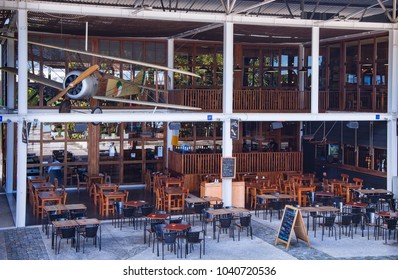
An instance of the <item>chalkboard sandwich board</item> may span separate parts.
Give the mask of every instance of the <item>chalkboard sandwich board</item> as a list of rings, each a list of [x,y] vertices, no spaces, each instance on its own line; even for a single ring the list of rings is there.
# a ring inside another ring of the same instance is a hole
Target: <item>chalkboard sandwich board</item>
[[[230,178],[234,179],[236,176],[236,158],[234,157],[223,157],[221,160],[221,178]]]
[[[275,244],[276,246],[280,242],[286,244],[286,250],[290,249],[289,248],[293,230],[295,234],[297,241],[300,239],[304,241],[308,244],[308,247],[310,247],[309,239],[306,230],[302,215],[299,209],[289,205],[286,205],[283,214],[280,226],[276,237]]]

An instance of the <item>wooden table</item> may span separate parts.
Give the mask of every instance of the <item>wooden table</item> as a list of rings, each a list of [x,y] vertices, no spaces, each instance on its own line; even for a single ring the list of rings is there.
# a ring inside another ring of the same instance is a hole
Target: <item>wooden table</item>
[[[55,253],[57,253],[57,239],[58,235],[56,233],[58,229],[65,227],[77,227],[78,225],[79,224],[75,221],[77,220],[65,220],[63,221],[53,221],[52,224],[52,249],[55,249]],[[54,236],[55,238],[55,247],[54,244]],[[76,246],[76,252],[77,250],[77,244]]]
[[[174,231],[178,232],[182,232],[187,230],[192,227],[191,226],[190,224],[176,224],[172,223],[174,224],[169,224],[164,227],[163,230]],[[180,256],[182,259],[182,243],[181,245],[179,244],[180,240],[180,238],[177,238],[178,242],[178,246],[180,247]],[[178,257],[178,252],[177,254],[177,259]]]
[[[206,210],[206,213],[213,216],[213,239],[217,238],[216,237],[215,235],[216,229],[216,217],[221,215],[232,214],[232,215],[237,214],[241,214],[249,212],[250,214],[250,210],[243,208],[224,208],[220,209],[210,209]]]
[[[43,176],[27,176],[27,179],[33,183],[39,183],[46,182],[46,178]]]
[[[207,202],[215,202],[216,204],[222,202],[222,198],[211,196],[203,196],[202,199],[203,199]]]
[[[300,206],[306,206],[304,205],[303,205],[302,196],[303,193],[306,192],[314,192],[315,188],[316,187],[311,186],[299,185],[295,185],[297,196],[298,203]]]
[[[356,189],[358,190],[354,190],[354,191],[359,193],[360,194],[366,195],[373,194],[390,194],[394,193],[388,190],[382,189]]]
[[[203,198],[202,198],[189,194],[187,198],[185,198],[185,202],[189,204],[195,204],[208,202]]]
[[[59,204],[55,205],[47,205],[43,207],[46,214],[47,219],[45,220],[43,217],[42,222],[42,230],[44,230],[44,226],[46,226],[46,232],[48,236],[48,228],[49,214],[53,212],[59,213],[64,212],[68,212],[74,210],[85,210],[87,209],[86,205],[82,204]]]
[[[41,209],[41,217],[43,218],[44,211],[44,207],[47,201],[48,202],[54,202],[57,204],[62,204],[62,201],[63,195],[61,192],[57,191],[41,191],[43,192],[38,192],[38,196],[40,200],[43,207]]]
[[[342,195],[341,191],[341,185],[347,182],[344,181],[339,179],[328,179],[329,184],[330,182],[331,187],[331,191],[335,193],[335,195],[341,196]]]
[[[99,250],[101,251],[102,234],[101,233],[101,223],[98,219],[94,218],[91,218],[87,219],[80,219],[76,220],[79,229],[80,231],[80,228],[88,226],[98,225],[99,233]],[[77,249],[79,252],[80,247],[80,234],[77,240]]]
[[[181,179],[173,177],[165,177],[167,178],[162,178],[160,179],[165,188],[174,187],[181,187],[182,181]]]
[[[119,192],[103,192],[104,201],[102,202],[106,204],[101,206],[101,212],[100,210],[102,216],[108,217],[109,213],[109,201],[111,200],[120,201],[124,201],[126,196],[126,193],[117,191]],[[104,208],[103,206],[104,206],[106,207]]]
[[[102,192],[107,191],[117,192],[119,189],[119,185],[115,184],[96,184],[97,189],[101,192],[102,190]]]
[[[343,196],[344,194],[346,198],[346,203],[351,201],[351,195],[350,191],[353,190],[362,188],[354,183],[343,183],[342,185],[341,183],[342,192]]]
[[[324,213],[333,212],[333,213],[341,211],[340,210],[340,209],[335,207],[329,206],[320,206],[318,207],[300,207],[299,210],[303,212],[309,212],[307,213],[313,212]],[[308,215],[307,218],[307,233],[309,229],[309,223],[310,215]]]
[[[144,245],[146,242],[146,232],[147,220],[164,220],[168,219],[171,215],[166,213],[150,213],[152,214],[147,215],[144,224]]]
[[[132,200],[134,201],[128,201],[124,203],[123,202],[123,206],[127,207],[131,207],[138,208],[143,206],[147,204],[147,202],[143,201],[138,201]]]
[[[169,188],[165,188],[164,192],[167,197],[167,203],[168,201],[167,207],[165,210],[166,212],[170,212],[175,210],[179,210],[183,211],[184,209],[184,200],[186,193],[181,189],[183,188],[167,187]],[[172,207],[171,204],[172,199],[177,200],[181,200],[181,205],[179,205]]]
[[[54,185],[53,185],[49,182],[35,182],[31,184],[33,185],[32,186],[34,190],[35,191],[50,191],[55,189]]]

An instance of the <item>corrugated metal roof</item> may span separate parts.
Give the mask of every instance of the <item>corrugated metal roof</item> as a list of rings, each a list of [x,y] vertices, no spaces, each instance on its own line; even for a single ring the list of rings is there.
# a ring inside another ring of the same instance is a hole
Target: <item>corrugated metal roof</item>
[[[321,20],[346,20],[388,22],[388,18],[384,15],[384,11],[376,0],[288,0],[263,1],[231,0],[93,0],[43,1],[30,0],[26,2],[90,5],[101,6],[110,6],[134,9],[146,7],[150,7],[154,10],[168,13],[177,11],[185,13],[236,13],[250,17],[274,17]],[[159,20],[153,20],[133,18],[114,18],[94,16],[88,16],[30,11],[28,15],[28,27],[30,31],[79,35],[84,35],[86,22],[89,22],[89,32],[91,36],[144,37],[159,37],[163,38],[172,37],[185,32],[202,28],[210,23],[190,22],[182,22]],[[260,42],[279,43],[283,42],[296,43],[310,42],[311,38],[311,32],[309,28],[286,28],[235,24],[235,42]],[[221,41],[223,37],[223,28],[219,27],[211,30],[190,34],[189,39]],[[353,30],[321,30],[321,39],[352,34],[360,32]],[[2,27],[9,16],[10,11],[1,10],[0,17]],[[392,5],[392,0],[381,0],[386,9],[390,12]]]

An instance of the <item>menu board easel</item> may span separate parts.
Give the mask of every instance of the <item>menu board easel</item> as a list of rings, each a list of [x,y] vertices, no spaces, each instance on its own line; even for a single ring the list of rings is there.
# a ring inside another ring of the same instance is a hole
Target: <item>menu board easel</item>
[[[283,214],[280,226],[277,235],[275,242],[276,246],[279,242],[286,244],[286,250],[290,249],[289,248],[293,230],[295,234],[297,241],[300,239],[304,241],[308,244],[308,247],[310,247],[309,239],[306,230],[305,224],[303,218],[299,209],[289,205],[286,205]]]

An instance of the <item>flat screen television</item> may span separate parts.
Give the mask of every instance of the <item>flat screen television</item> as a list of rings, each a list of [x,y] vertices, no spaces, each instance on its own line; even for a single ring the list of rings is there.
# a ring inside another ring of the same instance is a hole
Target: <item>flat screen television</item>
[[[328,147],[328,155],[331,156],[338,156],[339,154],[339,145],[337,144],[329,144]]]

